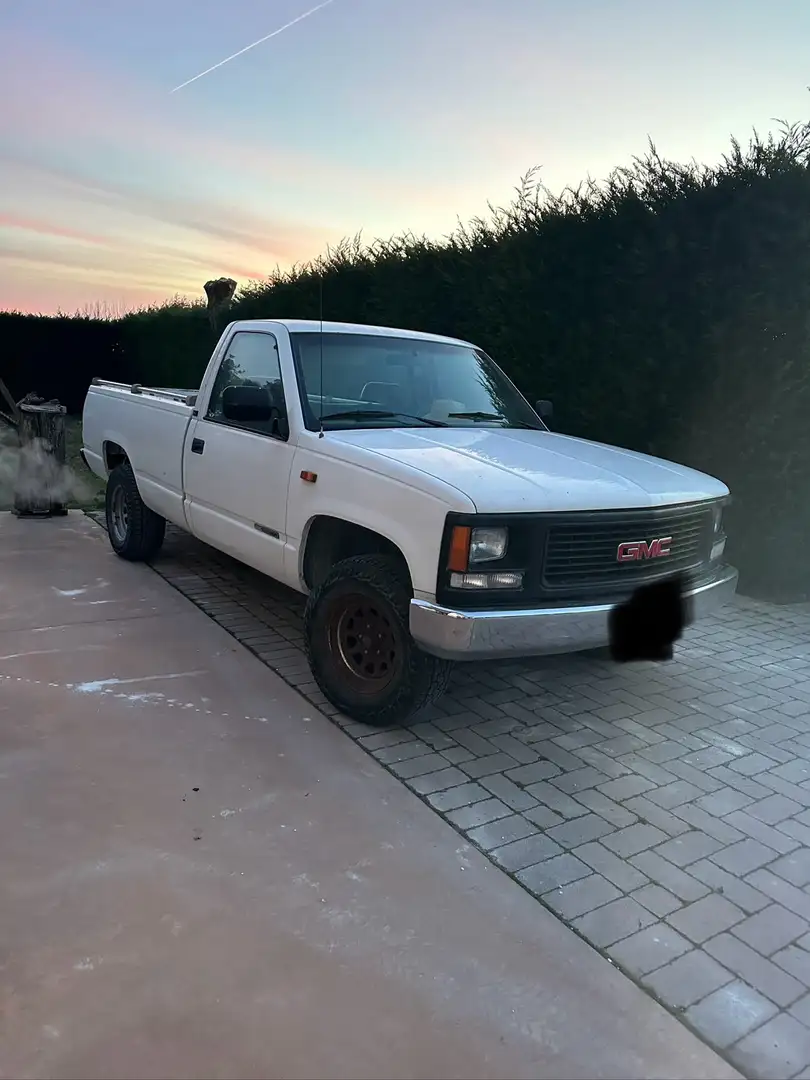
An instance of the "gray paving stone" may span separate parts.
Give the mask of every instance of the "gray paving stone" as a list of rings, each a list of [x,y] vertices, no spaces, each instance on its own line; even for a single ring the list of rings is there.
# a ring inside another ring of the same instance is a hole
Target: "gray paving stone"
[[[613,827],[603,818],[594,814],[587,814],[567,821],[548,830],[546,834],[563,848],[573,848],[598,839],[613,831]]]
[[[617,856],[598,842],[590,842],[574,848],[573,854],[606,878],[624,892],[628,892],[643,887],[648,881],[646,876],[623,859]]]
[[[542,834],[537,834],[491,850],[490,855],[501,867],[512,872],[518,871],[561,854],[562,850],[554,841]]]
[[[465,783],[438,793],[428,795],[428,801],[433,808],[443,813],[453,810],[459,807],[485,800],[489,797],[489,793],[480,785],[473,783]]]
[[[660,843],[667,839],[666,834],[650,825],[638,823],[613,833],[604,839],[605,846],[611,849],[614,853],[623,857],[629,857],[635,855]]]
[[[810,884],[810,848],[801,848],[774,861],[769,867],[770,871],[777,874],[795,886],[802,888]]]
[[[774,903],[740,923],[733,928],[733,933],[763,955],[768,956],[800,937],[807,931],[808,925],[806,921],[780,905]]]
[[[701,789],[685,780],[676,780],[655,791],[648,792],[646,797],[652,802],[665,809],[672,809],[685,803],[692,802],[703,794]]]
[[[516,876],[529,890],[537,895],[542,895],[553,889],[560,888],[572,882],[591,874],[590,868],[570,854],[562,854],[554,857],[520,871]]]
[[[681,759],[677,759],[668,763],[668,767],[671,771],[682,779],[687,780],[709,794],[722,788],[722,781],[713,775],[713,772],[704,772],[691,766]]]
[[[412,738],[403,740],[399,738],[395,743],[387,742],[379,749],[372,748],[373,756],[379,761],[387,765],[391,765],[430,754],[430,747],[422,741]],[[383,733],[391,739],[391,734]]]
[[[630,775],[621,777],[599,786],[598,791],[617,802],[621,802],[650,790],[655,786],[652,782],[638,775]]]
[[[720,850],[712,855],[711,859],[725,870],[737,876],[742,877],[771,862],[776,858],[776,852],[757,841],[749,838]]]
[[[805,986],[794,977],[729,933],[724,933],[706,943],[703,949],[709,954],[782,1008],[787,1007],[798,999],[805,991]]]
[[[621,806],[598,791],[590,789],[581,792],[577,792],[575,796],[576,800],[593,812],[598,814],[616,828],[624,828],[636,822],[638,818],[626,808]]]
[[[680,741],[668,740],[663,741],[663,742],[639,751],[640,756],[646,757],[647,759],[656,763],[666,763],[666,761],[683,757],[685,749],[684,745]]]
[[[715,991],[686,1011],[686,1018],[693,1027],[715,1046],[723,1051],[776,1014],[777,1007],[746,983],[736,980]]]
[[[668,836],[677,836],[689,831],[689,825],[672,810],[666,810],[649,801],[646,795],[632,797],[624,803],[624,807],[638,816],[642,823],[651,825],[660,830]]]
[[[701,860],[689,866],[689,873],[719,894],[724,896],[748,914],[753,914],[768,906],[770,899],[743,881],[735,877],[709,860]]]
[[[474,756],[470,751],[463,747],[459,746],[455,746],[448,749],[444,749],[440,751],[450,764],[457,765],[471,760]]]
[[[729,825],[724,819],[711,815],[694,803],[689,803],[673,809],[672,815],[687,824],[721,842],[722,845],[728,846],[745,838],[743,833]]]
[[[771,958],[773,962],[793,976],[806,986],[810,988],[810,954],[798,943],[789,946],[775,953]]]
[[[758,753],[751,753],[736,759],[729,763],[728,768],[745,776],[751,777],[763,772],[773,769],[777,764],[774,760]]]
[[[598,746],[588,746],[576,751],[577,756],[583,761],[602,772],[607,776],[613,779],[626,777],[629,773],[627,767],[608,755],[602,752]],[[589,722],[587,718],[583,718],[584,722]]]
[[[507,778],[524,789],[530,785],[559,775],[561,770],[558,766],[549,761],[540,760],[531,764],[513,768],[506,773]]]
[[[783,1013],[773,1018],[742,1039],[730,1049],[729,1055],[733,1063],[746,1075],[771,1080],[782,1080],[786,1077],[791,1077],[810,1063],[810,1031],[792,1016]]]
[[[526,790],[529,795],[564,818],[573,818],[587,813],[586,808],[579,802],[559,790],[549,783],[544,781],[529,786]]]
[[[538,832],[536,827],[521,815],[514,814],[472,829],[467,832],[468,837],[485,851],[504,846],[514,841],[523,839]]]
[[[709,813],[722,818],[733,811],[741,809],[754,801],[751,797],[731,788],[727,788],[705,795],[696,801],[696,805]]]
[[[647,986],[666,1004],[672,1008],[684,1009],[697,1002],[724,985],[732,981],[731,973],[705,953],[699,950],[693,950],[664,966],[643,977],[642,982]]]
[[[619,942],[608,949],[608,955],[618,962],[628,973],[636,977],[642,976],[666,964],[690,950],[692,945],[666,923],[658,922]]]
[[[707,894],[710,890],[704,883],[698,880],[687,872],[676,867],[654,851],[644,851],[630,859],[631,864],[644,873],[654,882],[665,887],[685,902],[692,902]]]
[[[459,786],[465,782],[467,778],[460,770],[454,767],[450,767],[415,777],[408,780],[408,786],[419,794],[426,795]]]
[[[744,912],[722,896],[713,893],[682,908],[668,917],[668,922],[692,942],[699,944],[730,928],[744,919]]]
[[[791,1015],[806,1027],[810,1028],[810,993],[793,1005],[789,1010]]]
[[[657,763],[651,762],[637,753],[624,755],[618,759],[624,765],[635,775],[641,776],[657,785],[657,789],[650,789],[649,794],[656,794],[664,788],[678,782],[677,777]]]
[[[459,828],[465,831],[507,816],[511,813],[510,809],[498,800],[493,798],[451,811],[447,815],[448,819]]]
[[[386,730],[364,737],[358,740],[365,750],[371,752],[405,743],[417,743],[416,737],[413,732],[402,728]]]
[[[683,868],[718,851],[723,845],[712,837],[698,831],[691,831],[666,842],[655,848],[656,853],[662,856],[677,866]]]
[[[789,910],[810,922],[810,896],[806,893],[773,873],[768,868],[755,871],[746,877],[746,882]]]
[[[565,793],[574,795],[605,783],[609,779],[605,774],[590,766],[586,766],[552,778],[551,783]]]
[[[744,810],[731,813],[725,820],[735,828],[746,834],[777,853],[782,854],[788,853],[797,847],[798,843],[782,831],[766,824],[753,817]]]
[[[521,764],[528,764],[534,762],[540,756],[536,748],[514,737],[508,733],[490,735],[491,740],[496,748]]]
[[[776,828],[798,842],[802,848],[806,848],[810,847],[810,828],[802,824],[797,819],[788,819],[776,825]]]
[[[621,893],[614,885],[598,874],[591,874],[571,883],[548,892],[543,895],[545,902],[564,918],[570,921],[619,897]]]
[[[631,893],[632,898],[636,900],[660,918],[664,917],[682,906],[682,902],[670,892],[659,885],[650,884]]]
[[[523,811],[538,805],[535,800],[511,781],[505,775],[499,774],[481,778],[481,785],[515,811]],[[556,821],[562,820],[558,817]]]
[[[546,830],[551,828],[567,820],[547,806],[536,804],[522,811],[524,816],[531,821],[541,829]]]
[[[463,763],[461,767],[468,777],[475,779],[502,773],[506,770],[512,770],[515,764],[515,759],[503,753],[495,753],[485,757],[475,758]]]
[[[447,766],[447,761],[439,753],[431,752],[417,757],[392,763],[388,766],[395,775],[404,780],[440,770]]]
[[[746,810],[747,814],[769,825],[776,825],[800,812],[802,808],[800,804],[780,794],[774,794],[747,806]],[[810,771],[810,762],[807,767]]]
[[[622,897],[579,918],[572,925],[598,947],[605,948],[655,922],[654,916],[645,908],[629,897]]]

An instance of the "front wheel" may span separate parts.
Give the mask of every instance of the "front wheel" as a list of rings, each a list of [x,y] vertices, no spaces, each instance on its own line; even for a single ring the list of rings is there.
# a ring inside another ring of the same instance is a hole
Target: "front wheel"
[[[364,555],[347,559],[334,566],[324,581],[310,593],[305,612],[305,638],[310,666],[321,691],[334,706],[354,720],[381,728],[407,722],[413,715],[441,696],[447,688],[452,664],[421,651],[410,636],[408,614],[411,595],[398,564],[388,556]]]
[[[129,561],[149,561],[159,552],[164,540],[166,521],[146,506],[141,497],[133,471],[128,462],[114,468],[109,475],[106,492],[106,524],[111,545],[116,554]]]

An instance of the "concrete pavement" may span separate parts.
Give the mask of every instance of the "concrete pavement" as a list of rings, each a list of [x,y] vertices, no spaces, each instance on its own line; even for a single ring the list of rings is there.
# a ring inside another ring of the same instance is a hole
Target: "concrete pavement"
[[[336,714],[314,684],[303,649],[301,596],[172,528],[154,569],[306,697],[478,848],[727,1056],[751,1080],[810,1076],[810,604],[772,605],[742,598],[688,630],[671,663],[618,666],[603,657],[585,654],[486,664],[458,665],[448,693],[407,729],[374,730]]]
[[[145,567],[127,565],[110,554],[105,535],[81,514],[59,521],[23,521],[0,517],[0,1077],[707,1077],[737,1076],[724,1062],[483,856],[242,646]]]

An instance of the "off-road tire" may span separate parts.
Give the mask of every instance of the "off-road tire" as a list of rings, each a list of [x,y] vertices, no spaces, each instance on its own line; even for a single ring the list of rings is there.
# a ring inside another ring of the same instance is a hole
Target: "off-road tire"
[[[346,559],[335,565],[324,580],[309,594],[304,617],[305,640],[309,662],[316,682],[327,699],[344,714],[357,721],[379,728],[406,724],[419,712],[446,692],[453,664],[421,651],[410,636],[408,618],[411,593],[401,569],[395,560],[383,555],[361,555]],[[351,647],[351,629],[359,627],[358,636],[370,623],[381,632],[370,636],[383,640],[382,652],[374,653],[368,635],[355,637],[356,645]],[[363,687],[363,681],[374,663],[383,674]],[[388,661],[390,677],[385,674]]]
[[[148,562],[157,555],[164,541],[166,522],[164,518],[155,513],[145,505],[140,495],[134,474],[128,462],[114,467],[108,478],[105,505],[107,530],[112,549],[120,557],[131,562]]]

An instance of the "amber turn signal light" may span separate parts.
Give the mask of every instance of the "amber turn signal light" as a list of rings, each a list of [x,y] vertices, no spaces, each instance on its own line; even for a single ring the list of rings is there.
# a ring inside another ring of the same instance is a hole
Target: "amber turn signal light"
[[[462,573],[466,571],[468,567],[471,533],[471,528],[466,526],[455,526],[451,535],[447,567],[450,571]]]

